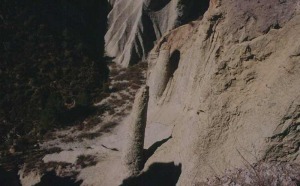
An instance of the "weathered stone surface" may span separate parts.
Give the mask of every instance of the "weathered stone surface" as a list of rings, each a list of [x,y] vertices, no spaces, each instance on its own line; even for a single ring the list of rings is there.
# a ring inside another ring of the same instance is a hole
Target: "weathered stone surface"
[[[128,136],[128,142],[126,147],[124,151],[123,161],[127,170],[127,175],[132,176],[136,175],[143,169],[144,161],[144,147],[145,131],[147,120],[147,111],[149,95],[149,91],[147,86],[143,86],[139,91],[136,96],[129,123]]]
[[[185,1],[177,0],[165,0],[161,1],[151,0],[116,0],[114,1],[110,1],[113,7],[108,17],[109,20],[108,25],[108,31],[105,37],[106,47],[106,56],[115,57],[116,62],[124,67],[126,67],[139,61],[145,59],[148,53],[153,47],[155,41],[163,35],[177,26],[188,22],[191,20],[196,19],[205,11],[208,6],[208,0],[199,1],[197,0],[189,0]]]
[[[153,73],[151,77],[154,77],[148,81],[150,82],[149,84],[150,90],[149,90],[151,102],[155,102],[161,96],[165,89],[170,77],[170,65],[169,61],[170,55],[170,49],[167,47],[163,48],[159,51],[159,55],[156,61],[155,69],[153,69]]]
[[[167,162],[174,161],[182,164],[182,172],[178,185],[192,185],[216,174],[222,174],[225,169],[245,166],[245,158],[248,162],[253,163],[259,160],[291,161],[299,163],[299,118],[300,74],[299,52],[300,14],[297,0],[285,1],[270,0],[246,1],[221,0],[223,1],[213,1],[208,11],[201,20],[191,23],[190,27],[184,26],[178,28],[161,39],[166,44],[171,48],[170,54],[176,50],[180,51],[180,56],[178,68],[173,74],[172,80],[168,82],[159,99],[160,104],[153,104],[149,107],[148,124],[155,123],[160,123],[171,126],[175,125],[171,140],[161,146],[147,162],[146,168],[155,162]],[[149,80],[155,79],[157,68],[160,64],[157,60],[151,60],[149,75]],[[155,54],[161,46],[159,41],[151,53]],[[187,32],[191,33],[189,37],[176,33],[183,33]]]

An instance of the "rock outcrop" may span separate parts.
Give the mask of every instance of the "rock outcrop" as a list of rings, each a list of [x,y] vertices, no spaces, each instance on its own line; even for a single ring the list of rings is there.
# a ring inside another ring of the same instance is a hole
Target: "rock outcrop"
[[[250,163],[254,163],[259,160],[270,161],[287,161],[300,163],[299,149],[300,139],[299,135],[300,101],[300,45],[300,6],[297,0],[284,1],[272,0],[248,1],[218,0],[220,1],[211,1],[210,7],[202,19],[176,29],[167,34],[161,39],[150,53],[149,60],[148,84],[151,90],[155,85],[149,80],[160,78],[157,76],[160,64],[157,55],[161,47],[166,45],[170,47],[170,60],[173,52],[177,51],[178,68],[175,68],[171,78],[164,84],[163,93],[159,92],[158,104],[150,104],[148,116],[148,125],[159,123],[171,126],[175,125],[171,139],[160,147],[146,163],[145,168],[156,162],[171,162],[182,163],[182,171],[178,185],[194,185],[210,176],[222,174],[226,169],[245,166],[245,160]],[[189,33],[188,36],[181,33]]]
[[[130,116],[128,134],[128,142],[126,147],[124,151],[123,161],[127,170],[126,174],[130,176],[134,176],[140,173],[143,168],[144,164],[144,147],[145,131],[147,119],[147,112],[149,95],[149,91],[147,86],[143,86],[139,91],[136,96],[133,107],[132,112]]]
[[[170,55],[170,49],[167,47],[161,47],[163,48],[159,51],[159,55],[156,62],[155,68],[153,71],[154,74],[150,77],[154,77],[153,78],[149,80],[151,89],[149,90],[151,99],[151,102],[154,102],[161,97],[161,96],[165,89],[170,77],[170,65],[169,61]]]
[[[144,60],[149,52],[154,46],[154,42],[167,32],[178,26],[197,18],[203,14],[207,8],[209,0],[205,0],[201,1],[197,0],[189,0],[185,1],[177,0],[165,0],[161,1],[151,0],[115,0],[109,2],[114,6],[108,16],[108,31],[105,37],[106,47],[106,56],[115,57],[115,62],[125,67],[138,62],[140,60]]]

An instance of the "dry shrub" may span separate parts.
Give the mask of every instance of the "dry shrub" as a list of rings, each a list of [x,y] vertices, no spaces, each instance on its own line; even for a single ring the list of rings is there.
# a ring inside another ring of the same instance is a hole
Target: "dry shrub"
[[[51,148],[46,150],[47,154],[49,154],[58,153],[62,151],[63,150],[59,147],[53,147]]]
[[[130,75],[127,71],[123,73],[121,73],[114,78],[115,81],[119,81],[126,80],[130,79]]]
[[[138,90],[140,87],[140,85],[134,83],[134,84],[131,85],[131,88],[134,90]]]
[[[76,141],[77,139],[74,137],[64,137],[66,138],[62,138],[61,141],[61,142],[66,143],[72,143]]]
[[[110,101],[109,99],[109,104],[110,104],[112,108],[116,108],[121,106],[126,103],[126,100],[120,99],[111,99]]]
[[[110,109],[108,112],[109,115],[114,115],[115,114],[115,110],[114,109]]]
[[[118,75],[119,74],[119,70],[115,69],[117,68],[112,68],[110,71],[110,76],[112,76],[113,77]]]
[[[101,117],[95,116],[93,117],[92,117],[86,120],[86,124],[82,124],[80,128],[87,130],[88,130],[102,122],[102,121]]]
[[[130,100],[130,95],[126,94],[121,92],[120,95],[122,100]]]
[[[100,134],[102,133],[94,132],[90,132],[88,133],[83,133],[78,136],[79,139],[87,139],[91,140],[96,138],[102,135]]]
[[[120,91],[125,90],[128,88],[129,84],[128,82],[116,82],[113,86],[113,88],[112,89],[116,91]]]
[[[71,169],[72,165],[71,163],[61,162],[47,162],[49,163],[45,163],[41,164],[39,171],[40,169],[40,173],[48,172],[52,170],[56,170],[59,167],[63,170]]]
[[[126,110],[131,110],[132,109],[132,105],[127,105]]]
[[[130,67],[118,75],[114,78],[116,81],[127,80],[132,82],[133,83],[141,84],[145,78],[143,73],[146,69],[147,67],[147,63],[139,63],[135,65]]]
[[[112,128],[113,129],[116,125],[117,127],[118,123],[113,121],[109,121],[111,122],[108,122],[102,125],[102,126],[99,131],[100,132],[110,132]]]
[[[96,156],[88,155],[81,155],[77,157],[76,165],[82,166],[80,167],[83,168],[96,165],[97,163],[97,161]]]
[[[210,179],[206,182],[197,183],[196,186],[224,185],[239,186],[237,185],[250,186],[296,186],[300,185],[300,165],[291,163],[283,162],[260,162],[255,164],[250,167],[231,170],[226,170],[225,174],[221,177],[217,177]]]

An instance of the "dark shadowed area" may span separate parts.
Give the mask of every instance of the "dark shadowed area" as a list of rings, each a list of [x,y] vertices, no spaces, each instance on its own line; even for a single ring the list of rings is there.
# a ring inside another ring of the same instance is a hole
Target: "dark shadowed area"
[[[180,51],[178,50],[176,50],[171,54],[170,59],[170,76],[171,78],[177,69],[179,64],[180,58]]]
[[[83,181],[75,181],[77,180],[71,177],[60,177],[56,175],[55,171],[50,171],[52,172],[47,172],[41,179],[40,183],[39,183],[34,186],[80,186],[82,182]]]
[[[183,1],[185,5],[181,8],[183,13],[181,17],[179,19],[179,23],[181,24],[185,24],[191,21],[193,21],[197,19],[201,18],[208,9],[209,8],[210,0],[199,0],[197,1],[189,1],[189,3],[187,3],[184,1]]]
[[[7,171],[0,166],[0,185],[3,186],[21,186],[20,179],[19,181],[18,170],[16,169],[12,169],[14,170]]]
[[[177,165],[175,165],[173,161],[169,163],[155,163],[151,165],[147,171],[142,173],[138,176],[130,178],[124,180],[121,186],[175,186],[178,181],[179,178],[181,173],[181,164]]]
[[[92,0],[88,1],[72,0],[55,0],[51,1],[45,0],[2,0],[0,10],[0,38],[1,42],[0,51],[0,150],[9,148],[13,143],[26,149],[26,145],[18,145],[26,140],[22,139],[27,138],[30,144],[34,143],[39,135],[56,128],[65,127],[83,119],[93,113],[93,102],[104,90],[103,85],[107,82],[108,70],[106,63],[103,58],[104,48],[104,35],[106,31],[107,17],[109,6],[107,0]]]
[[[160,141],[156,142],[151,146],[147,149],[145,149],[144,161],[146,162],[155,152],[159,147],[168,141],[173,137],[171,136],[167,138]]]

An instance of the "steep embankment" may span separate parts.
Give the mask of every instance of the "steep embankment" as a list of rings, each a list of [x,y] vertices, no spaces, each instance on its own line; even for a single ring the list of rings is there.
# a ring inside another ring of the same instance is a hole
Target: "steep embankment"
[[[223,173],[225,169],[244,166],[246,161],[253,163],[260,160],[269,161],[269,160],[299,162],[300,90],[300,48],[299,44],[300,22],[300,8],[298,0],[284,1],[271,0],[251,1],[216,0],[211,2],[209,10],[205,14],[203,19],[178,28],[165,36],[152,51],[148,61],[150,65],[148,83],[150,90],[150,106],[148,116],[148,125],[159,123],[174,126],[172,138],[162,145],[148,161],[146,167],[159,162],[173,162],[182,164],[182,171],[178,184],[183,185],[192,185],[210,176]]]
[[[144,60],[149,52],[154,46],[154,42],[158,39],[165,33],[176,27],[176,26],[184,24],[194,19],[199,18],[208,7],[208,0],[201,1],[195,0],[182,1],[178,0],[165,0],[161,1],[143,0],[139,1],[131,0],[117,0],[113,1],[110,1],[113,7],[108,17],[108,31],[105,37],[106,47],[106,56],[115,57],[115,62],[125,67],[136,63],[140,60]]]

